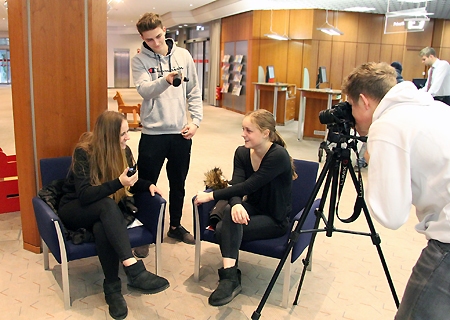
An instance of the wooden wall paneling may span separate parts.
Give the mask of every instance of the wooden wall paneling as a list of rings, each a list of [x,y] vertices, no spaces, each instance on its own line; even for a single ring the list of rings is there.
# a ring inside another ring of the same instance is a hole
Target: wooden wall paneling
[[[423,32],[408,32],[406,35],[406,40],[405,45],[408,47],[417,47],[421,49],[427,46],[431,46],[433,35],[434,24],[434,20],[430,18],[430,21],[426,24]]]
[[[441,46],[446,48],[450,48],[450,22],[449,20],[445,20],[443,23],[442,34],[441,40],[442,38]],[[450,58],[446,58],[449,60],[450,60]]]
[[[413,48],[408,48],[405,51],[403,67],[403,71],[402,74],[405,80],[409,80],[410,81],[414,78],[426,78],[425,72],[427,68],[422,64],[421,59],[419,55],[421,49]]]
[[[312,39],[319,40],[326,40],[331,41],[332,37],[332,36],[329,35],[322,32],[316,29],[325,25],[327,17],[326,10],[322,10],[316,9],[315,11],[314,9],[313,28],[312,32],[313,34]],[[333,20],[333,11],[328,11],[328,21],[330,24]]]
[[[289,14],[290,14],[289,10],[271,10],[268,12],[272,11],[273,15],[272,20],[272,31],[280,35],[288,35],[289,29]],[[268,32],[264,32],[266,33],[270,33],[270,31]],[[270,24],[269,27],[270,29]]]
[[[371,44],[370,43],[369,48],[368,62],[380,62],[381,45],[379,44]]]
[[[358,39],[358,29],[359,13],[349,12],[344,12],[340,11],[340,12],[335,11],[333,14],[333,18],[330,22],[330,18],[328,21],[334,26],[341,30],[344,34],[340,36],[332,36],[333,41],[340,42],[356,42]],[[329,15],[331,13],[329,10]]]
[[[264,11],[259,11],[260,24],[259,33],[259,38],[262,39],[266,38],[267,39],[264,35],[270,33],[271,19],[271,10],[262,10]]]
[[[72,149],[82,132],[87,130],[86,100],[95,95],[103,98],[93,98],[104,111],[107,107],[106,64],[106,23],[98,25],[98,21],[106,20],[106,5],[93,0],[64,3],[58,0],[43,0],[27,1],[23,0],[11,2],[8,11],[10,23],[9,27],[12,73],[12,95],[19,182],[23,238],[23,245],[25,249],[35,252],[40,252],[40,240],[30,199],[35,196],[39,187],[39,173],[38,162],[40,158],[68,155],[72,154]],[[86,73],[86,66],[96,69],[98,64],[87,64],[86,47],[94,43],[94,47],[88,49],[93,56],[97,55],[105,65],[104,69]],[[86,41],[85,24],[87,19],[88,25],[96,23],[97,37],[103,37],[102,42]],[[90,91],[88,96],[86,88],[87,74],[100,81]],[[67,30],[71,30],[68,38]],[[84,16],[87,10],[88,17]]]
[[[319,49],[319,42],[321,41],[315,40],[310,41],[306,41],[304,48],[304,60],[303,64],[304,68],[308,68],[309,76],[309,82],[310,88],[315,88],[316,80],[318,71],[319,61],[318,63]]]
[[[373,14],[365,13],[358,13],[357,33],[358,32],[356,41],[358,44],[365,43],[380,43],[382,39],[383,27],[383,21],[382,16]]]
[[[315,75],[314,76],[314,80],[313,84],[315,85],[317,78],[318,71],[318,67],[322,66],[326,67],[328,78],[331,71],[332,41],[319,41],[318,56],[318,63],[317,67],[314,71]],[[325,88],[329,87],[329,83],[325,83],[320,85],[320,88]]]
[[[384,24],[383,22],[382,29],[382,39],[381,43],[383,44],[400,45],[404,46],[406,42],[407,33],[400,33],[384,34]]]
[[[291,39],[312,39],[313,35],[314,17],[314,10],[307,9],[309,10],[290,10],[289,35]]]
[[[253,17],[253,13],[251,12],[247,12],[236,15],[236,20],[234,24],[233,23],[234,29],[234,41],[242,41],[250,39],[252,36]]]
[[[274,40],[266,38],[266,39],[260,41],[260,59],[259,63],[265,70],[267,65],[273,65],[275,73],[275,81],[280,82],[286,82],[287,71],[287,63],[286,58],[288,46],[288,41],[284,41]]]
[[[234,37],[234,30],[235,16],[229,16],[231,17],[226,17],[221,19],[221,24],[222,28],[221,29],[221,43],[223,43],[233,41]]]
[[[303,76],[303,53],[304,45],[303,41],[293,40],[289,42],[287,62],[288,67],[287,70],[287,83],[292,84],[296,84],[297,88],[301,88],[302,84]],[[294,120],[298,120],[299,106],[299,95],[297,93],[295,103],[295,113]]]
[[[356,45],[356,49],[355,66],[358,66],[362,64],[363,63],[368,62],[369,56],[369,46],[371,46],[367,43],[357,43]]]
[[[246,113],[254,109],[254,87],[253,82],[257,82],[258,78],[259,54],[259,44],[260,40],[258,39],[248,40],[248,57],[246,67]]]
[[[434,28],[432,38],[431,46],[434,48],[436,48],[441,47],[443,40],[444,22],[444,20],[440,19],[433,19],[434,21]]]
[[[11,88],[13,97],[14,131],[16,146],[16,151],[20,200],[23,240],[25,249],[38,253],[40,252],[40,247],[33,245],[26,245],[29,243],[37,243],[40,239],[35,220],[33,218],[28,219],[26,213],[33,213],[33,208],[30,200],[32,195],[36,194],[36,178],[33,145],[33,134],[30,101],[31,101],[30,86],[30,66],[28,56],[29,52],[28,39],[26,0],[8,2],[8,29],[10,42],[11,68],[11,74],[14,84]]]
[[[392,58],[392,45],[388,44],[383,44],[382,46],[381,44],[380,58],[380,62],[385,62],[389,64],[393,61]]]
[[[345,43],[344,54],[343,66],[342,71],[342,75],[340,79],[336,79],[339,81],[337,86],[336,87],[333,83],[333,88],[341,90],[343,80],[353,69],[359,65],[359,64],[356,63],[357,59],[357,43]]]
[[[446,48],[442,48],[441,47],[440,54],[439,58],[443,60],[449,61],[450,63],[450,47],[444,47]]]
[[[59,1],[37,0],[30,2],[31,17],[32,51],[33,75],[36,135],[41,138],[36,139],[37,147],[37,158],[53,157],[63,155],[70,155],[74,146],[81,133],[87,131],[86,116],[86,92],[85,87],[78,84],[84,84],[86,72],[84,15],[78,14],[84,11],[84,3],[80,1],[67,3]],[[67,46],[67,42],[62,40],[66,37],[66,31],[70,29],[70,50]],[[56,11],[60,19],[53,19]],[[58,132],[58,139],[51,139]],[[53,87],[57,90],[48,90]],[[52,57],[50,64],[48,58]]]
[[[90,114],[90,129],[92,129],[98,116],[108,107],[108,91],[103,89],[107,87],[107,50],[105,49],[107,46],[107,39],[105,36],[104,32],[107,28],[107,16],[104,14],[107,10],[105,1],[90,0],[88,8],[88,19],[91,23],[88,24],[88,32],[89,58],[88,62],[89,66],[89,92]]]
[[[260,10],[256,10],[251,13],[253,13],[252,18],[252,32],[251,39],[260,39],[261,37],[261,31],[262,15],[263,11]]]
[[[391,58],[392,62],[395,61],[399,62],[403,64],[403,57],[405,49],[406,48],[402,45],[392,45],[392,54]]]
[[[341,81],[343,74],[343,69],[345,62],[344,62],[347,57],[346,46],[346,42],[337,42],[333,41],[332,46],[330,52],[332,52],[331,57],[331,61],[329,70],[327,70],[328,82],[329,83],[323,84],[323,87],[336,89],[340,89],[341,85]],[[353,60],[354,65],[354,53],[352,51],[350,60]]]

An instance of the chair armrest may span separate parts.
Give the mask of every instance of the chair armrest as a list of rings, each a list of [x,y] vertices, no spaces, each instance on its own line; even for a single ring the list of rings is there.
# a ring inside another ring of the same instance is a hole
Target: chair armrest
[[[156,238],[158,230],[163,230],[164,226],[164,215],[166,204],[166,200],[159,195],[160,194],[155,194],[155,196],[151,196],[150,192],[139,192],[134,195],[135,204],[138,210],[136,217]]]
[[[201,232],[202,231],[206,229],[206,228],[209,224],[209,215],[210,213],[217,201],[215,200],[210,201],[202,204],[198,206],[195,203],[196,196],[195,195],[192,199],[193,211],[193,218],[194,234],[196,234],[196,231],[197,221]],[[207,192],[212,192],[212,189],[208,189],[204,191]],[[204,233],[200,232],[200,236]]]
[[[34,210],[37,224],[40,235],[43,240],[54,256],[57,261],[61,263],[61,256],[60,246],[65,246],[65,240],[66,231],[59,217],[55,213],[43,200],[38,197],[34,197],[32,200]],[[55,227],[59,226],[63,239],[59,239]],[[58,223],[54,224],[56,220]],[[64,243],[60,243],[61,240]]]

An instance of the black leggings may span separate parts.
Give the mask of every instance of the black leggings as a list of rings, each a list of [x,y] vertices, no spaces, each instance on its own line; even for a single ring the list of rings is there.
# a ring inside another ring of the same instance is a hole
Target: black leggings
[[[78,199],[71,201],[58,210],[58,214],[66,227],[71,230],[76,230],[80,228],[85,228],[92,231],[95,237],[95,241],[97,252],[107,282],[118,280],[119,262],[133,257],[125,220],[121,211],[113,199],[107,197],[89,205],[82,206]]]
[[[226,205],[222,220],[217,224],[215,234],[217,240],[220,246],[221,253],[223,258],[239,259],[238,258],[239,249],[242,241],[248,241],[275,238],[282,236],[287,232],[288,225],[281,225],[275,221],[272,217],[261,212],[246,202],[241,203],[247,211],[250,217],[247,225],[243,224],[237,224],[232,221],[231,214],[231,209],[230,205]]]

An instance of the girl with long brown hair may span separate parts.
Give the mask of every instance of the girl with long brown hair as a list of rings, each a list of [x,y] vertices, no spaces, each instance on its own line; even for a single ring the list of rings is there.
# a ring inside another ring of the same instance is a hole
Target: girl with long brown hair
[[[127,231],[127,224],[118,202],[130,192],[146,191],[153,194],[162,192],[152,182],[141,179],[135,174],[131,176],[126,175],[134,162],[131,151],[126,143],[129,139],[128,129],[128,123],[122,114],[114,111],[105,111],[97,119],[93,132],[83,134],[73,153],[72,165],[63,187],[64,195],[61,200],[58,212],[67,229],[74,230],[85,228],[93,232],[98,255],[105,277],[103,285],[106,301],[109,306],[109,313],[115,319],[124,319],[128,313],[126,302],[121,293],[121,281],[118,275],[120,262],[123,266],[128,279],[128,289],[137,291],[147,294],[160,292],[169,287],[169,282],[164,278],[158,276],[146,270],[142,260],[137,260],[133,255]]]

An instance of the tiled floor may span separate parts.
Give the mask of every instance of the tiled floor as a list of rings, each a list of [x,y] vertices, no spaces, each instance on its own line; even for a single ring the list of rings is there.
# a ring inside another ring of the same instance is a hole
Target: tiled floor
[[[312,271],[307,273],[298,304],[285,309],[280,306],[282,290],[282,274],[262,310],[261,319],[393,319],[396,308],[376,249],[368,236],[335,233],[330,237],[318,232],[313,252]],[[0,214],[0,319],[110,319],[102,291],[102,274],[97,257],[71,262],[69,272],[73,304],[71,310],[64,310],[61,287],[61,271],[54,259],[50,259],[51,271],[44,271],[42,256],[22,250],[20,212]],[[162,248],[162,275],[169,279],[171,286],[164,292],[154,295],[138,295],[122,289],[129,307],[129,319],[250,319],[257,307],[278,263],[276,260],[243,252],[240,257],[243,292],[228,305],[218,308],[208,306],[207,299],[217,283],[217,270],[220,266],[220,254],[217,245],[202,243],[202,264],[199,284],[193,280],[194,260],[194,247],[165,238]],[[231,176],[233,151],[243,142],[240,136],[242,115],[210,106],[204,106],[204,120],[194,139],[190,171],[187,181],[186,198],[182,222],[192,232],[192,211],[190,200],[197,190],[203,189],[203,173],[214,166],[220,166],[227,177]],[[375,227],[382,240],[381,246],[400,299],[411,269],[426,243],[425,239],[414,231],[416,216],[412,214],[407,224],[395,231],[387,230],[374,221]],[[0,87],[0,147],[8,154],[14,154],[13,130],[10,87]],[[276,127],[287,141],[290,154],[295,158],[317,161],[318,141],[296,141],[297,121],[283,127]],[[356,196],[353,185],[348,178],[339,207],[339,214],[344,217],[351,215]],[[350,224],[334,223],[337,228],[368,232],[367,221],[362,217]],[[299,259],[295,265],[291,283],[290,304],[294,298],[303,265]],[[120,89],[127,104],[141,102],[134,89]],[[137,157],[137,145],[140,133],[135,131],[129,144]],[[158,184],[168,195],[166,175],[162,173]],[[117,109],[116,103],[112,98],[116,90],[109,90],[109,109]],[[149,269],[154,270],[154,254],[144,260]]]

